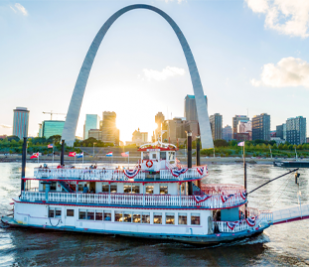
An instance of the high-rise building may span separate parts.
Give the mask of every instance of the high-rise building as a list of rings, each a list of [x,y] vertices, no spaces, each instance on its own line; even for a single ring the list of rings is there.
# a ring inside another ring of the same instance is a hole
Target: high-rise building
[[[64,127],[65,121],[47,120],[42,122],[42,137],[44,137],[47,139],[52,136],[57,135],[62,135],[62,132]]]
[[[38,137],[42,137],[42,123],[39,123],[39,128]]]
[[[142,141],[143,143],[147,143],[148,141],[148,132],[141,132],[142,136]]]
[[[21,139],[24,137],[28,137],[29,118],[29,112],[31,112],[24,107],[16,107],[18,108],[14,109],[13,128],[13,135],[17,136]]]
[[[90,129],[88,132],[88,138],[92,138],[91,137],[96,139],[97,140],[101,140],[102,138],[102,131],[99,129]]]
[[[176,144],[179,139],[185,139],[186,137],[184,127],[185,122],[183,119],[179,118],[175,118],[172,120],[165,120],[162,128],[166,131],[163,135],[163,141],[166,140],[170,141],[172,143]]]
[[[286,139],[290,144],[297,145],[301,144],[306,143],[306,118],[302,117],[303,116],[299,116],[295,118],[288,118],[286,122]]]
[[[246,122],[250,121],[249,120],[249,118],[245,115],[235,115],[232,119],[232,131],[233,139],[236,139],[237,129],[237,128],[239,121]]]
[[[210,116],[210,122],[212,134],[213,140],[223,139],[222,138],[222,115],[218,114],[220,113],[215,113],[215,114]]]
[[[160,137],[161,135],[162,125],[165,119],[165,118],[162,112],[158,112],[155,117],[155,122],[157,125],[157,129],[155,131],[155,136],[156,134],[155,139],[157,140],[159,135]]]
[[[199,128],[199,124],[198,121],[185,121],[183,122],[184,124],[184,131],[187,132],[191,132],[192,134],[192,139],[195,140],[197,135],[198,137],[200,134]],[[184,134],[184,138],[187,138],[187,136],[185,132]]]
[[[187,121],[198,121],[198,117],[197,110],[196,106],[195,95],[188,95],[185,97],[184,104],[184,117],[185,117]],[[208,97],[204,96],[205,97],[206,107],[207,105],[207,98]]]
[[[83,137],[84,139],[88,139],[89,138],[88,133],[89,135],[89,130],[95,129],[99,129],[100,117],[98,115],[94,114],[86,114],[86,117],[84,127],[84,133]]]
[[[262,115],[257,115],[253,117],[252,122],[252,140],[261,140],[270,141],[270,115],[269,115],[265,113],[260,114]]]
[[[227,141],[233,140],[232,139],[232,127],[228,125],[226,125],[222,130],[222,139],[223,139]]]
[[[276,126],[276,137],[278,137],[284,140],[286,140],[286,124],[284,124]]]
[[[249,121],[239,121],[237,127],[237,133],[242,133],[251,132],[252,130],[252,123],[249,119]]]
[[[119,131],[116,127],[116,113],[114,112],[103,111],[103,120],[101,124],[102,137],[102,141],[106,143],[113,143],[113,144],[118,146],[119,144]]]

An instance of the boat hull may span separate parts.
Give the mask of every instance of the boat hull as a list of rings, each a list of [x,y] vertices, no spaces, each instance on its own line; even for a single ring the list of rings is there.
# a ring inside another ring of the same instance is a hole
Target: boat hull
[[[1,218],[2,223],[11,227],[32,228],[41,229],[49,231],[60,231],[82,233],[93,234],[110,235],[128,237],[140,238],[147,239],[162,240],[175,241],[195,245],[207,246],[218,245],[218,244],[232,242],[243,239],[259,235],[267,228],[271,225],[269,224],[262,227],[258,227],[258,230],[250,231],[248,230],[239,232],[225,233],[220,233],[204,235],[182,235],[174,234],[140,233],[136,233],[121,231],[113,231],[81,228],[66,226],[55,226],[41,225],[23,224],[19,223],[11,217],[5,216]]]

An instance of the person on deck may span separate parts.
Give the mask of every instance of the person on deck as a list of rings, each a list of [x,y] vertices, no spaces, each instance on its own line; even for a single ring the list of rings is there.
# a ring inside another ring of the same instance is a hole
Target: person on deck
[[[88,193],[89,190],[86,183],[83,188],[83,193]]]

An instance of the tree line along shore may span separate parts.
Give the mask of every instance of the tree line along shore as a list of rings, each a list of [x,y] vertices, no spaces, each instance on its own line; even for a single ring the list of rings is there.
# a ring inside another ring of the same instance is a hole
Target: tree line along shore
[[[298,157],[303,158],[309,158],[309,144],[294,145],[287,143],[277,145],[275,141],[254,140],[254,141],[245,141],[245,151],[246,157],[253,157],[294,158],[297,152]],[[138,147],[136,145],[122,146],[115,146],[111,143],[105,143],[94,138],[89,138],[82,141],[76,140],[73,147],[66,146],[65,151],[66,153],[74,151],[78,153],[84,152],[86,156],[102,156],[110,151],[114,152],[115,156],[119,155],[125,151],[130,151],[131,155],[137,157],[141,154],[137,151]],[[61,150],[61,136],[57,135],[49,138],[41,137],[29,138],[27,147],[28,154],[39,152],[43,155],[51,155],[54,151],[55,155],[59,155]],[[201,149],[201,156],[210,157],[243,157],[243,147],[238,146],[239,141],[232,140],[228,142],[224,140],[214,140],[215,149]],[[0,139],[0,154],[21,154],[23,141],[16,136],[9,136],[3,139]],[[178,157],[186,156],[186,142],[179,147]],[[196,141],[193,141],[193,148],[195,151],[196,145]],[[53,144],[53,149],[46,147],[50,144]]]

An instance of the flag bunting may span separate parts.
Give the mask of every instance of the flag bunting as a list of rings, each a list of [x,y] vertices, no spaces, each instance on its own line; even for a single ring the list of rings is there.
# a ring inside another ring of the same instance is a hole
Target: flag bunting
[[[246,190],[245,190],[241,192],[240,196],[245,200],[247,198],[247,194]]]
[[[132,179],[139,173],[140,169],[137,169],[139,168],[133,170],[125,169],[123,171],[127,178],[128,177],[130,179]]]
[[[188,169],[189,168],[182,168],[180,169],[171,169],[171,173],[174,177],[178,177],[182,174],[186,173]]]
[[[232,197],[234,196],[234,194],[224,195],[222,192],[221,199],[223,203],[224,203]]]
[[[197,167],[197,172],[201,175],[205,174],[204,173],[204,167]]]
[[[209,195],[203,194],[205,195],[194,195],[194,200],[195,198],[196,203],[200,203],[203,202],[212,197],[213,196]]]

